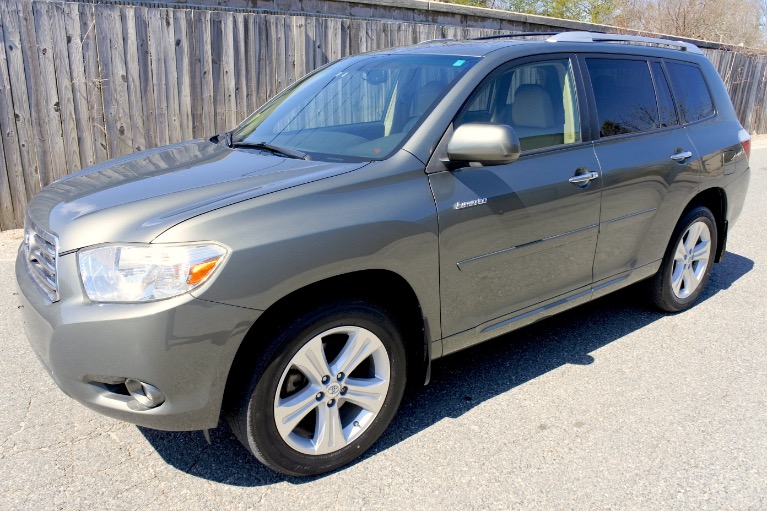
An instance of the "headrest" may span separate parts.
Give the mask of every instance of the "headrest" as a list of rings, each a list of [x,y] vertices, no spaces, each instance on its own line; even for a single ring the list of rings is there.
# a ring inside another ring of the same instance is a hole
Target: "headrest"
[[[553,107],[551,98],[544,88],[540,85],[534,84],[525,84],[518,87],[515,92],[514,101],[512,105],[512,121],[514,125],[519,127],[540,128],[551,128],[554,124],[554,118]]]

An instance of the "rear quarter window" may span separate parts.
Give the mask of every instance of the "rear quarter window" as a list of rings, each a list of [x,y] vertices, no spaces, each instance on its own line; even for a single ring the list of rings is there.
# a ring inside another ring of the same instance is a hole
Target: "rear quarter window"
[[[666,65],[680,114],[685,122],[690,123],[705,119],[714,115],[715,111],[711,94],[699,66],[666,61]]]

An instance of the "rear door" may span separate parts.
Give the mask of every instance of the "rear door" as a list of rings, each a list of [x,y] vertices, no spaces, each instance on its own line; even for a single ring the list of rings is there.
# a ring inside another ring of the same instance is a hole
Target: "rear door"
[[[438,210],[443,336],[449,336],[485,323],[484,330],[490,330],[541,302],[579,290],[588,289],[592,281],[592,267],[597,238],[601,181],[598,164],[591,145],[582,139],[581,114],[585,100],[576,84],[579,79],[571,56],[563,55],[511,63],[495,71],[475,91],[454,121],[455,128],[470,121],[511,125],[520,137],[523,152],[517,161],[505,165],[457,168],[430,173],[429,177]]]
[[[593,113],[594,149],[600,164],[603,182],[602,201],[599,222],[599,237],[594,264],[594,279],[598,286],[601,281],[627,276],[633,271],[660,259],[673,229],[688,199],[698,187],[700,166],[697,152],[681,123],[673,102],[664,65],[660,60],[629,56],[600,55],[580,56],[585,80],[592,93],[589,98]]]

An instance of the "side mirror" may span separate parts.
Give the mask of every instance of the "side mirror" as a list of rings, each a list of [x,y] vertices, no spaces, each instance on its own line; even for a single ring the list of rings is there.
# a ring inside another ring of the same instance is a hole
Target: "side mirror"
[[[485,165],[495,165],[511,163],[519,157],[521,151],[519,139],[513,128],[507,125],[497,124],[468,123],[458,127],[454,132],[448,144],[447,150],[448,158],[452,161],[475,162]]]

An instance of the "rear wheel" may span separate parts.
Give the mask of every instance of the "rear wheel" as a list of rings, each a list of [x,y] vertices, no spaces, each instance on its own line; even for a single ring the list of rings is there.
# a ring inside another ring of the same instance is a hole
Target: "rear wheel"
[[[688,212],[682,217],[673,234],[658,273],[651,281],[651,292],[654,303],[661,309],[668,312],[675,312],[687,309],[695,302],[702,292],[710,276],[717,247],[717,231],[716,222],[710,210],[702,206],[698,206]]]
[[[264,360],[256,364],[252,376],[241,397],[239,408],[229,420],[237,437],[261,462],[278,471],[292,475],[309,475],[323,473],[345,465],[365,452],[380,436],[393,418],[405,388],[406,356],[399,333],[385,312],[376,306],[359,302],[348,302],[320,308],[302,316],[274,338]]]

